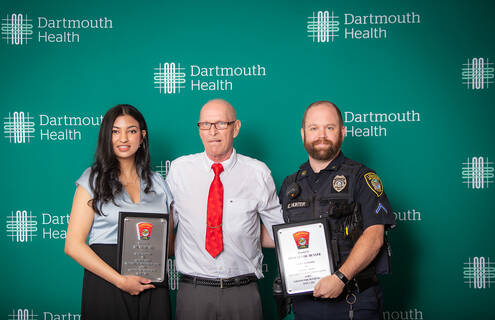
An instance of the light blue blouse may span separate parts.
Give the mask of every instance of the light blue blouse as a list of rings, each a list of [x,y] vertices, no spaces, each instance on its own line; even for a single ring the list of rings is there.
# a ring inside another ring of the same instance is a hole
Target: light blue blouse
[[[117,244],[119,211],[130,212],[161,213],[168,213],[170,204],[173,198],[167,185],[162,177],[159,173],[153,172],[151,178],[153,184],[150,193],[144,193],[145,183],[141,177],[140,183],[140,199],[138,203],[134,203],[124,187],[122,192],[115,197],[115,202],[117,206],[111,201],[103,205],[102,210],[104,215],[94,214],[94,219],[92,227],[89,234],[89,244]],[[91,169],[88,167],[76,182],[76,186],[82,186],[90,195],[93,199],[93,193],[90,188],[89,179]]]

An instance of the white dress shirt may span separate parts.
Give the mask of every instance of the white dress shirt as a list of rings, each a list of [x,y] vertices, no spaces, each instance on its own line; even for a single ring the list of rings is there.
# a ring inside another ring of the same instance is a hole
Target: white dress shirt
[[[263,254],[261,250],[260,235],[260,218],[273,239],[272,225],[284,223],[283,217],[271,172],[264,163],[252,158],[237,154],[234,149],[231,157],[222,163],[224,171],[219,175],[224,188],[223,221],[223,250],[215,259],[206,251],[205,246],[207,207],[209,189],[215,174],[211,168],[212,162],[204,152],[181,157],[172,162],[166,179],[174,199],[174,224],[178,226],[175,244],[176,269],[181,273],[189,275],[211,278],[226,278],[253,273],[259,278],[263,278],[262,269]]]

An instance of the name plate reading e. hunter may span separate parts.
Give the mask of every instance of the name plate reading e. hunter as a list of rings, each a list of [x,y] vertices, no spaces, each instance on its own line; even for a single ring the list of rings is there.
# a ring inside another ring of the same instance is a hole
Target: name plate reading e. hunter
[[[122,275],[135,275],[145,277],[158,284],[162,283],[167,279],[166,274],[166,270],[168,246],[168,214],[129,212],[120,212],[119,216],[118,235],[118,269]]]
[[[330,237],[327,223],[324,218],[303,222],[283,224],[273,226],[276,250],[282,283],[285,295],[295,295],[308,294],[312,293],[316,284],[320,279],[333,273],[333,262],[329,242]]]

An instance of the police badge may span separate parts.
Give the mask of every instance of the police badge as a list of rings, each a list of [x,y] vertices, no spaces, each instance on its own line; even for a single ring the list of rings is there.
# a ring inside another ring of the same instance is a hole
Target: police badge
[[[341,175],[336,175],[333,179],[333,188],[338,192],[340,192],[346,187],[347,183],[345,176]]]

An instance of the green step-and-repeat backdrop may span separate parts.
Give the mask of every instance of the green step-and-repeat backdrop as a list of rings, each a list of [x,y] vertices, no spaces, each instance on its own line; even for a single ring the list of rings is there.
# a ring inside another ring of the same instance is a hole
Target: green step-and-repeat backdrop
[[[494,122],[495,1],[482,1],[216,1],[24,1],[2,0],[0,8],[1,25],[0,60],[0,100],[2,124],[1,208],[0,319],[19,320],[79,320],[83,268],[62,252],[77,177],[92,163],[101,117],[112,105],[130,103],[142,111],[148,122],[153,169],[166,176],[170,161],[182,155],[203,151],[196,124],[201,106],[211,98],[224,98],[233,104],[243,125],[235,146],[238,152],[264,161],[272,171],[277,186],[307,158],[300,136],[300,123],[305,107],[316,100],[332,100],[342,109],[348,134],[342,147],[346,155],[378,171],[397,217],[397,228],[391,232],[393,274],[382,278],[385,295],[384,319],[451,319],[492,318],[495,298],[495,244]],[[264,278],[260,283],[265,319],[277,318],[270,288],[277,271],[274,250],[265,250]],[[173,303],[178,285],[173,259],[168,266]]]

